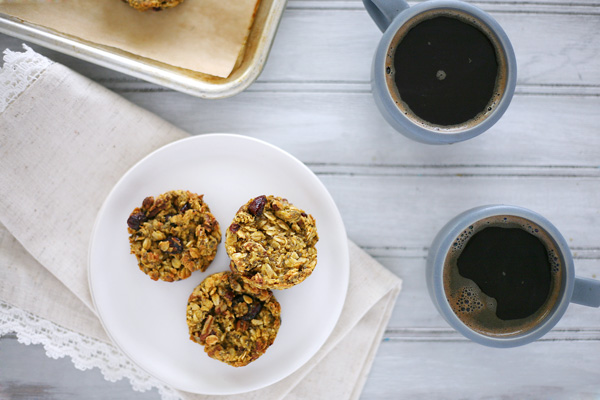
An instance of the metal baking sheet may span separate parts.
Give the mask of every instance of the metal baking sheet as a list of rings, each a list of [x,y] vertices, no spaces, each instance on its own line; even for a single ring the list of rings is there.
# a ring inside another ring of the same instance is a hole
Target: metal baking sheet
[[[166,87],[198,97],[210,99],[226,98],[238,94],[254,82],[264,67],[287,0],[261,0],[241,59],[228,78],[221,78],[177,67],[142,57],[114,48],[97,44],[31,24],[18,18],[0,13],[0,32],[12,36],[118,71]]]

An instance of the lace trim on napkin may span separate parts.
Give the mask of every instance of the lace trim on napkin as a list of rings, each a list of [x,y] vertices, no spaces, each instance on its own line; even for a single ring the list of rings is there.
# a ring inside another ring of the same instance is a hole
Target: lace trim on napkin
[[[15,332],[19,342],[26,345],[35,344],[42,344],[48,357],[56,359],[69,356],[75,367],[83,371],[97,366],[106,380],[114,382],[126,377],[134,390],[142,392],[156,387],[163,400],[180,400],[181,398],[176,391],[153,378],[136,366],[114,346],[90,337],[71,331],[0,300],[0,337]]]
[[[47,356],[56,359],[69,356],[75,367],[81,370],[87,370],[97,366],[106,380],[114,382],[126,377],[134,390],[142,392],[156,387],[163,400],[181,400],[180,395],[174,390],[149,375],[131,362],[122,352],[112,345],[67,329],[0,300],[0,337],[15,332],[19,342],[23,344],[42,344]],[[36,52],[23,43],[24,52],[16,52],[6,49],[3,56],[4,64],[0,69],[0,114],[35,82],[54,62]]]
[[[0,70],[0,113],[4,112],[8,106],[20,96],[53,62],[47,58],[35,52],[28,45],[23,44],[24,52],[14,52],[8,49],[4,50],[4,65]]]

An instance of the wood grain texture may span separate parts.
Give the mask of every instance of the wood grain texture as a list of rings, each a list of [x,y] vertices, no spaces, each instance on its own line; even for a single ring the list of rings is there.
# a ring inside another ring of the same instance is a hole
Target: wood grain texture
[[[594,399],[600,397],[600,310],[572,304],[555,329],[536,343],[515,349],[488,349],[465,340],[442,320],[428,297],[424,279],[425,258],[433,236],[449,218],[470,207],[491,203],[509,203],[531,208],[548,217],[562,232],[574,253],[577,275],[600,279],[600,3],[596,0],[568,2],[561,0],[482,0],[473,2],[498,20],[512,40],[518,63],[518,81],[514,100],[501,121],[479,138],[450,146],[428,146],[410,141],[389,127],[377,111],[370,94],[370,61],[381,34],[362,7],[362,0],[289,0],[266,67],[256,83],[236,97],[215,101],[198,99],[33,45],[39,51],[100,83],[192,134],[231,132],[259,138],[280,147],[302,160],[319,176],[338,204],[350,238],[405,281],[361,399],[507,399],[511,398]],[[98,398],[157,399],[158,393],[135,394],[124,381],[116,384],[104,381],[97,371],[77,372],[67,360],[48,360],[39,346],[22,346],[11,336],[0,339],[0,399],[42,399]],[[22,41],[0,34],[0,48],[18,49]]]
[[[111,399],[140,400],[161,399],[156,389],[143,393],[133,391],[129,383],[124,380],[113,382],[106,381],[98,369],[83,371],[76,369],[68,358],[54,359],[47,357],[41,345],[31,345],[27,346],[19,344],[14,334],[0,338],[0,400],[78,400],[82,399],[99,400]]]
[[[465,399],[469,398],[486,399],[576,399],[589,400],[598,398],[598,383],[600,379],[598,369],[592,366],[599,364],[600,342],[544,341],[513,349],[496,349],[479,346],[475,347],[469,342],[458,339],[454,341],[427,341],[419,342],[396,340],[384,340],[380,348],[378,358],[363,392],[363,399],[381,398],[386,399]],[[565,367],[565,361],[572,358],[577,353],[577,362]]]

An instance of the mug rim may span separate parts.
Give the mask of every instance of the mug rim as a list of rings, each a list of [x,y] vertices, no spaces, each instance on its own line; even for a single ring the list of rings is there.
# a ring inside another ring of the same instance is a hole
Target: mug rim
[[[551,330],[562,317],[570,303],[574,287],[575,277],[573,257],[565,239],[555,226],[543,216],[531,210],[517,206],[499,204],[476,207],[463,212],[450,220],[438,233],[430,249],[430,254],[427,261],[428,285],[431,297],[440,313],[452,327],[464,336],[478,343],[493,347],[513,347],[529,343],[538,339]],[[535,327],[525,332],[507,336],[492,336],[475,331],[466,325],[453,311],[446,297],[443,282],[443,270],[445,259],[456,238],[469,226],[483,219],[501,215],[508,215],[522,218],[530,221],[544,230],[554,241],[564,264],[564,275],[560,297],[550,313]]]
[[[429,0],[409,7],[398,14],[387,28],[379,42],[373,61],[372,74],[373,93],[377,104],[386,120],[401,133],[410,138],[417,141],[432,144],[447,144],[463,141],[475,137],[491,128],[502,116],[507,109],[512,100],[516,85],[516,75],[517,69],[515,53],[511,43],[502,27],[486,12],[474,6],[464,2],[455,0]],[[446,131],[442,127],[438,128],[422,126],[402,114],[398,108],[387,86],[386,79],[385,67],[388,50],[400,27],[413,18],[422,13],[439,9],[445,9],[469,14],[486,26],[496,37],[506,60],[507,69],[506,86],[503,94],[494,110],[478,124],[463,129]]]

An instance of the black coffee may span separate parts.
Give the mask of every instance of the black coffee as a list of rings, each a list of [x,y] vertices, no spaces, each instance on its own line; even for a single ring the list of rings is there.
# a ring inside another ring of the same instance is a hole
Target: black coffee
[[[445,127],[467,124],[483,117],[493,110],[500,97],[503,86],[506,66],[503,58],[499,59],[497,38],[492,42],[490,32],[484,33],[483,26],[471,18],[458,12],[439,10],[433,10],[429,14],[421,15],[406,28],[406,32],[398,31],[397,40],[392,42],[393,57],[388,72],[394,76],[389,78],[395,86],[396,94],[399,98],[398,105],[405,113],[412,114],[427,124]]]
[[[474,234],[467,244],[457,260],[459,275],[472,280],[487,296],[497,299],[496,315],[499,319],[508,320],[523,318],[527,317],[538,311],[547,299],[550,291],[551,275],[551,269],[548,253],[544,245],[538,238],[519,228],[488,227]]]
[[[555,242],[542,228],[523,218],[512,216],[497,216],[481,220],[464,230],[454,241],[444,263],[444,288],[448,302],[455,314],[470,328],[484,334],[494,336],[503,336],[521,333],[533,328],[553,310],[561,290],[563,273],[562,262]]]

